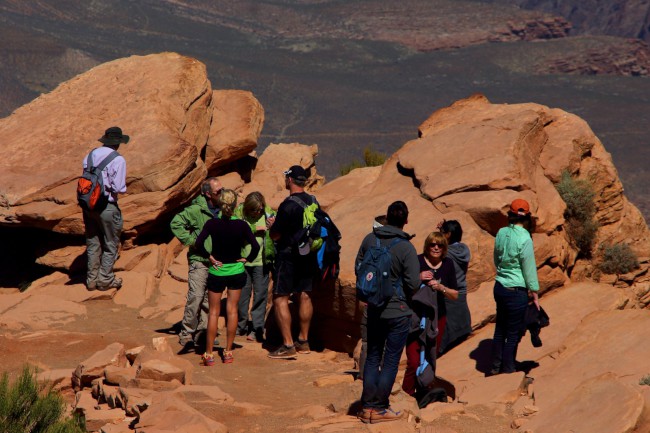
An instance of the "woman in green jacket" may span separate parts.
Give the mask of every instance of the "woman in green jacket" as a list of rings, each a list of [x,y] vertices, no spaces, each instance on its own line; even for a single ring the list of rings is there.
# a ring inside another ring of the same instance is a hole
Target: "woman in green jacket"
[[[275,219],[275,213],[265,202],[263,195],[259,191],[248,194],[244,201],[235,211],[235,216],[248,223],[255,236],[258,243],[261,247],[257,257],[251,262],[245,264],[247,280],[240,297],[239,304],[238,335],[247,335],[248,340],[262,342],[264,337],[264,325],[268,295],[269,279],[269,272],[272,267],[275,254],[274,244],[269,235],[269,230]],[[252,325],[252,334],[248,328],[249,306]],[[250,246],[247,246],[241,254],[246,255]],[[250,303],[251,295],[253,299],[252,306]]]
[[[539,286],[533,246],[530,233],[532,221],[529,203],[522,199],[516,199],[511,204],[508,214],[508,226],[500,229],[496,237],[494,251],[494,260],[497,272],[494,290],[494,296],[497,307],[496,323],[492,347],[492,364],[489,374],[512,373],[516,371],[515,362],[518,345],[525,329],[525,315],[530,294],[539,311],[538,294]]]

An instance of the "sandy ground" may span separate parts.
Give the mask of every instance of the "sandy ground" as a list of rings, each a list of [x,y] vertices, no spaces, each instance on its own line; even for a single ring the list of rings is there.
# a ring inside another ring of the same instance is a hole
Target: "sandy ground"
[[[237,336],[234,363],[229,365],[218,363],[212,367],[200,366],[200,356],[192,351],[178,355],[196,365],[192,380],[194,384],[217,386],[236,400],[234,405],[206,405],[199,402],[187,401],[207,416],[228,426],[229,432],[298,432],[307,431],[330,432],[380,431],[419,432],[495,433],[511,431],[512,416],[498,408],[478,407],[468,408],[462,413],[444,414],[433,422],[422,421],[417,416],[415,402],[401,391],[391,398],[397,406],[414,408],[413,414],[403,421],[372,425],[361,424],[355,417],[362,386],[352,373],[354,363],[350,355],[326,350],[298,356],[297,360],[273,360],[267,357],[267,350],[260,344]],[[0,336],[0,370],[14,378],[27,362],[42,369],[75,368],[77,364],[113,342],[119,342],[130,348],[149,343],[153,337],[166,337],[174,350],[182,350],[171,327],[161,321],[137,319],[137,311],[117,306],[110,301],[87,302],[89,319],[71,323],[59,328],[42,331],[3,332]],[[329,385],[317,386],[318,381],[329,381]]]

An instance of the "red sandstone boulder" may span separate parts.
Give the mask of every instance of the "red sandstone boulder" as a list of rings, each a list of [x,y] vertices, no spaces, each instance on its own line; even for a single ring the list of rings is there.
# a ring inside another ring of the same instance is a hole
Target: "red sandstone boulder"
[[[205,154],[205,163],[209,171],[235,161],[251,152],[257,147],[257,143],[264,121],[264,109],[251,92],[235,90],[215,90],[212,96],[214,108],[211,126]]]
[[[143,56],[134,56],[105,63],[69,81],[14,112],[10,117],[0,120],[0,132],[7,138],[1,150],[0,167],[0,195],[7,204],[0,212],[1,223],[47,228],[58,232],[79,234],[83,233],[81,214],[75,198],[76,178],[81,174],[81,160],[88,151],[100,145],[97,140],[108,126],[119,125],[132,140],[119,149],[127,162],[128,195],[120,201],[125,220],[124,229],[128,231],[147,223],[186,200],[188,191],[194,191],[207,172],[198,155],[208,139],[212,105],[212,93],[204,65],[196,60],[171,53]],[[40,175],[35,177],[29,168],[38,160]],[[56,158],[46,157],[54,151]]]

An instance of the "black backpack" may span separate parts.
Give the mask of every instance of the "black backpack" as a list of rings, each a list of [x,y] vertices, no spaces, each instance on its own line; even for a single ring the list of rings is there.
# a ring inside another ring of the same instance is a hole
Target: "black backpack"
[[[77,199],[80,206],[84,209],[90,211],[100,211],[104,209],[108,202],[108,198],[104,193],[104,189],[102,172],[110,162],[120,155],[116,150],[106,156],[98,166],[93,166],[92,159],[92,153],[95,151],[91,151],[88,156],[86,162],[86,167],[83,172],[82,176],[78,179],[77,192]]]

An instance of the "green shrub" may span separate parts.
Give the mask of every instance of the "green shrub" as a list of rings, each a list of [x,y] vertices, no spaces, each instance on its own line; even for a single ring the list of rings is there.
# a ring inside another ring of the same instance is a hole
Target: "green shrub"
[[[77,420],[63,418],[65,410],[65,404],[61,396],[51,388],[45,389],[39,387],[35,377],[35,372],[26,366],[22,373],[13,384],[9,383],[8,373],[4,373],[0,381],[0,432],[7,433],[85,433]]]
[[[369,147],[364,148],[363,163],[356,159],[349,163],[341,167],[339,171],[341,176],[343,176],[347,174],[351,171],[357,168],[378,166],[382,165],[386,161],[387,155],[383,153],[375,151]]]
[[[341,176],[343,176],[355,169],[358,168],[365,167],[362,163],[357,160],[353,160],[352,162],[348,164],[341,167],[339,171]]]
[[[637,256],[628,244],[620,243],[622,244],[606,245],[601,245],[600,249],[602,256],[602,261],[598,266],[603,273],[610,274],[625,274],[639,267]]]
[[[650,374],[644,377],[639,381],[639,385],[645,385],[650,386]]]
[[[370,167],[383,165],[386,160],[387,156],[386,154],[372,150],[369,146],[364,149],[364,160],[366,167]]]
[[[572,178],[568,171],[563,171],[561,181],[555,186],[567,207],[564,214],[567,232],[574,245],[582,256],[589,258],[591,257],[599,226],[594,218],[596,210],[594,200],[595,194],[589,182],[582,180]]]

